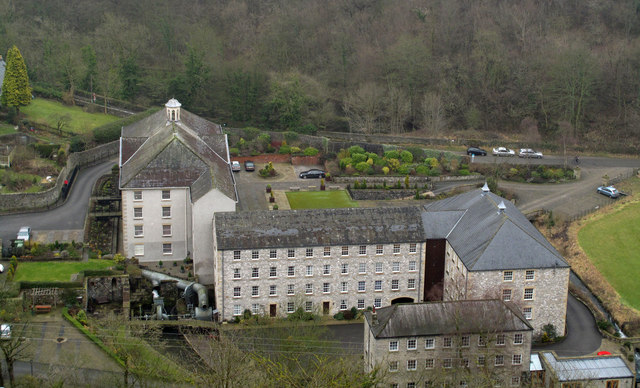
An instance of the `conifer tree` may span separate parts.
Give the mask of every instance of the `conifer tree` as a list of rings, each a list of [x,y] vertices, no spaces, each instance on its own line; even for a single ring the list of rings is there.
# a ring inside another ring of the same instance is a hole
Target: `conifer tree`
[[[14,45],[8,52],[7,57],[7,61],[4,80],[2,86],[2,94],[0,97],[0,105],[8,107],[15,107],[18,114],[20,106],[27,106],[31,101],[31,94],[32,90],[29,84],[27,69],[22,56],[18,48]]]

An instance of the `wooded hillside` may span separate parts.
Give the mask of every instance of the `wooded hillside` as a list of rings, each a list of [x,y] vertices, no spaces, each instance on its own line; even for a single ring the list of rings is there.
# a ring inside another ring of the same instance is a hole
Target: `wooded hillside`
[[[620,144],[620,150],[626,150],[640,138],[640,0],[324,0],[320,1],[278,0],[211,1],[199,0],[0,0],[0,53],[17,44],[25,59],[32,83],[53,88],[90,90],[144,105],[159,105],[175,95],[187,109],[230,124],[307,131],[315,128],[340,131],[401,133],[418,130],[429,136],[500,134],[530,141],[556,141],[563,137],[579,144]]]

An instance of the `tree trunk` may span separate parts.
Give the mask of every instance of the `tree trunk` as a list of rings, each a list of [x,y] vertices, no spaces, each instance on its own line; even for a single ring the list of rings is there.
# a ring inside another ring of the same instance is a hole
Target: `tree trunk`
[[[7,360],[7,367],[9,375],[10,386],[13,387],[15,386],[14,381],[14,360]]]
[[[0,360],[0,386],[3,387],[5,386],[3,373],[2,370],[2,364]]]

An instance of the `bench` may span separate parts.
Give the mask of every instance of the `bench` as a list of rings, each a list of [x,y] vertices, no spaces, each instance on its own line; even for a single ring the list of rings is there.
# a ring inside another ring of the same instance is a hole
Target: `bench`
[[[290,187],[290,189],[289,187],[290,191],[300,191],[300,187]]]
[[[39,314],[40,313],[49,313],[51,310],[51,305],[38,305],[34,306],[35,313]]]

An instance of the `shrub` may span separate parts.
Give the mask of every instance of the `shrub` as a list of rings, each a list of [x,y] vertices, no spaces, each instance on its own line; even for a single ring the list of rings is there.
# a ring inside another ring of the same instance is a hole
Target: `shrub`
[[[358,146],[350,146],[348,150],[349,155],[353,157],[354,154],[364,154],[365,152],[365,151],[362,147]]]
[[[382,168],[383,173],[386,175],[388,174],[390,170],[388,166],[387,168],[386,166]]]
[[[240,151],[239,152],[239,148],[234,147],[230,147],[232,148],[229,148],[229,153],[233,156],[238,156]]]
[[[352,154],[351,158],[352,158],[354,164],[356,164],[362,162],[366,162],[367,158],[366,154],[358,153],[356,154]]]
[[[432,157],[433,158],[429,158],[425,159],[424,163],[428,165],[432,168],[438,167],[440,164],[437,159]]]
[[[411,153],[413,157],[413,160],[418,161],[422,160],[424,157],[424,153],[421,147],[409,147],[408,146],[407,151]]]
[[[291,152],[291,147],[283,144],[279,149],[278,152],[280,154],[290,154]]]
[[[295,146],[291,146],[290,149],[290,153],[293,154],[299,154],[301,153],[301,149],[299,147]]]
[[[75,152],[79,152],[84,151],[86,144],[84,139],[80,136],[73,136],[70,140],[70,146],[69,151],[70,153]]]
[[[284,138],[287,143],[292,143],[296,141],[299,137],[298,133],[294,132],[285,132],[284,134]]]
[[[395,158],[392,158],[387,160],[388,166],[392,171],[397,171],[400,166],[400,162],[399,160]]]
[[[344,320],[345,318],[344,314],[343,312],[339,312],[333,316],[334,319],[339,320]]]
[[[415,170],[417,174],[422,175],[428,175],[430,169],[428,166],[424,165],[418,165]]]
[[[304,155],[307,156],[316,156],[319,152],[320,151],[313,147],[308,147],[304,149]]]
[[[355,166],[356,170],[357,170],[364,173],[365,172],[369,170],[371,168],[369,164],[363,161],[364,162],[357,163]]]
[[[352,164],[353,162],[352,158],[348,157],[346,158],[341,159],[339,164],[341,169],[345,169],[347,166]]]
[[[56,144],[51,144],[33,143],[31,146],[39,155],[42,158],[51,158],[52,155],[56,155],[58,150],[60,149],[60,145]]]
[[[470,175],[470,171],[467,169],[459,169],[458,171],[458,175],[462,176],[466,176]]]
[[[410,152],[405,150],[400,153],[400,157],[403,162],[408,164],[413,162],[413,156]]]
[[[410,167],[407,165],[400,165],[396,170],[397,173],[402,175],[406,175],[409,174],[410,170]]]
[[[317,128],[315,125],[311,124],[307,124],[303,126],[296,129],[296,132],[309,135],[315,135],[317,132]]]
[[[253,127],[245,127],[243,130],[244,137],[247,141],[251,141],[255,139],[261,133],[260,129]]]
[[[392,150],[390,151],[386,151],[384,154],[384,156],[388,159],[400,159],[400,153],[396,150]]]

